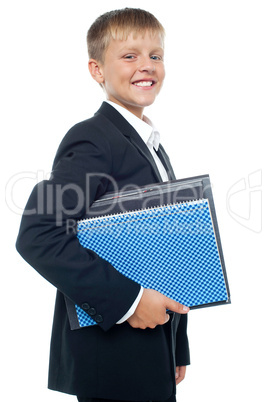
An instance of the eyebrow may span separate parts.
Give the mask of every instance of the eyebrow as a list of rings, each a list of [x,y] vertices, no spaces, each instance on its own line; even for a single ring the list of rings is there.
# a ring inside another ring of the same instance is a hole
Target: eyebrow
[[[133,47],[122,47],[124,48],[120,49],[120,52],[126,52],[124,51],[131,52],[137,52],[141,51],[137,48]],[[158,47],[154,49],[153,48],[152,53],[155,52],[164,52],[164,49],[162,47]]]

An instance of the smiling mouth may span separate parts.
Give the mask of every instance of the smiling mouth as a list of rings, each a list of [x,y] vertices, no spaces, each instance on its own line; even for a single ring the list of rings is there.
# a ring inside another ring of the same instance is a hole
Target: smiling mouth
[[[155,84],[155,81],[151,80],[152,81],[139,81],[133,82],[133,85],[140,87],[150,87]]]

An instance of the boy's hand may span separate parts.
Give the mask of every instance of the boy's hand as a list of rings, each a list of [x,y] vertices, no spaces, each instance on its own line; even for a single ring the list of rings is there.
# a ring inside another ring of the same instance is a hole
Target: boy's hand
[[[177,386],[185,377],[186,371],[186,366],[177,366],[176,369],[175,377],[176,383]]]
[[[186,314],[189,310],[189,308],[184,306],[177,302],[165,296],[159,292],[152,289],[144,289],[142,297],[136,309],[134,314],[127,320],[130,325],[134,328],[138,328],[142,329],[149,328],[154,328],[158,325],[162,325],[168,322],[170,318],[166,311],[168,309],[171,311],[176,312],[182,314]]]

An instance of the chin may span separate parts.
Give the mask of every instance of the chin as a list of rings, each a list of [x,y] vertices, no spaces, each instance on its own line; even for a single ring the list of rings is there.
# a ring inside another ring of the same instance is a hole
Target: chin
[[[153,104],[156,98],[154,96],[153,98],[145,99],[141,99],[136,103],[141,107],[145,107],[149,106]]]

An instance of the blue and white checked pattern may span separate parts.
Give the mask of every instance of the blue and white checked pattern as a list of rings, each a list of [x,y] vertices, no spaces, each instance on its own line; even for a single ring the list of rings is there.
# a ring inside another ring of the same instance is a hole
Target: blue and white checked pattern
[[[224,301],[228,299],[226,287],[213,227],[208,200],[203,200],[180,203],[171,205],[85,220],[78,223],[78,237],[81,244],[85,247],[94,251],[101,257],[108,261],[121,273],[140,284],[145,288],[152,288],[189,307],[220,301]],[[76,305],[77,316],[81,327],[95,324],[91,317]]]

